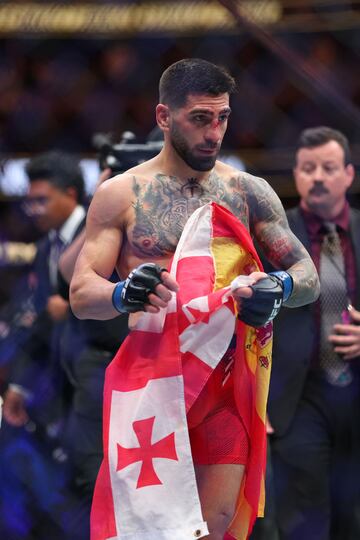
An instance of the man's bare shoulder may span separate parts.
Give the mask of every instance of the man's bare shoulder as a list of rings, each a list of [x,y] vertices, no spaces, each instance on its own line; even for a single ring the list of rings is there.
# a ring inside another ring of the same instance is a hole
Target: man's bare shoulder
[[[229,164],[219,160],[216,161],[215,171],[219,176],[224,177],[238,176],[244,174],[244,172],[237,169]]]
[[[273,189],[267,180],[261,177],[245,172],[243,172],[241,179],[242,185],[245,193],[261,197],[261,196],[275,193]]]
[[[128,210],[131,209],[133,201],[133,189],[134,175],[126,171],[125,173],[117,175],[103,182],[96,190],[90,205],[88,215],[88,220],[94,220],[101,224],[117,222],[123,219]],[[141,181],[140,178],[136,181]]]
[[[218,175],[224,179],[232,180],[232,181],[237,183],[240,189],[244,192],[248,192],[252,193],[258,191],[270,188],[271,190],[269,183],[263,178],[259,177],[247,172],[237,169],[231,165],[221,161],[217,161],[215,170]]]
[[[121,204],[122,207],[131,206],[137,199],[139,192],[146,188],[151,184],[158,183],[158,176],[165,176],[160,174],[161,167],[159,167],[158,157],[156,155],[155,158],[150,159],[131,168],[121,174],[119,174],[101,184],[96,193],[97,199],[102,199],[112,204]]]
[[[154,159],[152,159],[131,168],[126,171],[111,178],[102,184],[99,188],[105,190],[105,193],[114,194],[120,191],[124,194],[131,194],[135,182],[142,184],[146,183],[154,177],[156,170],[153,163]]]

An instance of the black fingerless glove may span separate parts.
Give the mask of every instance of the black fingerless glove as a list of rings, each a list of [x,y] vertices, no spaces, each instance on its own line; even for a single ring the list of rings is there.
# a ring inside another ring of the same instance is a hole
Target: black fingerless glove
[[[252,298],[241,298],[240,305],[240,310],[238,315],[239,319],[249,326],[258,327],[263,326],[276,317],[284,301],[288,299],[292,290],[292,279],[290,275],[285,272],[275,272],[262,279],[250,286],[253,291]]]
[[[150,293],[155,293],[155,289],[158,284],[162,283],[161,274],[165,269],[154,263],[143,263],[131,272],[125,281],[117,283],[114,289],[112,297],[112,302],[116,310],[122,313],[132,313],[140,311],[144,311],[145,304],[149,303],[148,297]]]

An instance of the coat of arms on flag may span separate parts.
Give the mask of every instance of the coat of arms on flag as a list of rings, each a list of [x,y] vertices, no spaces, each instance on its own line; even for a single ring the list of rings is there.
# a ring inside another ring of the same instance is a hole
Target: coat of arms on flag
[[[91,520],[91,540],[180,540],[205,537],[209,533],[202,516],[191,452],[187,422],[187,413],[228,348],[235,332],[237,339],[234,373],[235,401],[250,440],[250,453],[239,495],[237,509],[228,531],[237,540],[246,540],[257,515],[263,512],[265,458],[266,452],[265,411],[270,371],[272,334],[271,325],[256,330],[238,321],[230,287],[232,280],[239,275],[248,274],[261,267],[248,231],[230,212],[215,203],[210,203],[195,211],[186,224],[169,269],[179,284],[179,292],[174,293],[168,307],[155,314],[141,313],[130,334],[107,369],[104,390],[104,457],[95,488]]]

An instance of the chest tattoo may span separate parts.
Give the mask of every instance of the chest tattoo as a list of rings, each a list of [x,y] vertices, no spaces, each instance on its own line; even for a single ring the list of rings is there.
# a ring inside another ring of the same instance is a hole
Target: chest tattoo
[[[190,178],[186,184],[182,185],[180,190],[182,195],[187,199],[195,197],[196,198],[201,199],[204,193],[204,189],[203,188],[198,182],[196,178]]]
[[[195,178],[190,178],[184,183],[176,177],[159,174],[147,183],[140,183],[134,176],[133,183],[135,224],[131,233],[131,241],[138,254],[149,257],[162,257],[173,253],[180,237],[185,224],[190,215],[199,207],[209,202],[214,201],[226,207],[247,226],[248,222],[247,208],[243,196],[238,188],[238,179],[232,179],[226,183],[216,174],[212,173],[206,182],[200,182]]]

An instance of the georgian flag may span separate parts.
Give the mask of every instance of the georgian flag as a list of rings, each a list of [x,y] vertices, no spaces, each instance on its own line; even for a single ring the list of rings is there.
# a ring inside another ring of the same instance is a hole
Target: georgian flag
[[[247,230],[229,211],[212,202],[195,211],[186,224],[172,261],[170,271],[180,285],[178,293],[174,293],[168,307],[155,314],[143,313],[137,316],[130,334],[107,369],[104,390],[104,457],[95,488],[91,518],[91,540],[181,540],[206,536],[209,532],[202,516],[191,453],[186,414],[227,349],[235,332],[238,336],[235,376],[242,379],[236,386],[242,388],[243,396],[234,396],[250,437],[256,441],[256,448],[250,450],[249,466],[239,490],[239,503],[229,531],[236,538],[245,540],[262,505],[266,439],[264,425],[270,359],[271,327],[258,337],[258,331],[237,322],[230,284],[237,275],[249,273],[261,267]]]

